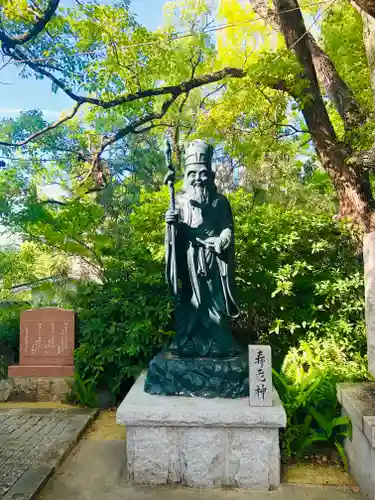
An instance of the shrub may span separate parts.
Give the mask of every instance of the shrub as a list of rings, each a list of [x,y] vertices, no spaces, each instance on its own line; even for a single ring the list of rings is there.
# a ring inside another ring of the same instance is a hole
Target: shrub
[[[342,439],[351,435],[351,424],[348,417],[339,415],[336,399],[336,377],[313,370],[303,374],[298,382],[274,371],[274,381],[284,406],[287,416],[287,426],[280,434],[282,453],[284,458],[295,456],[298,461],[303,454],[311,452],[316,445],[335,446],[339,452],[344,463],[347,468],[346,459],[342,444]]]
[[[170,311],[169,299],[163,286],[155,284],[143,283],[131,277],[128,281],[123,279],[115,283],[109,279],[104,285],[88,286],[80,293],[77,303],[79,322],[79,346],[75,352],[75,364],[78,372],[83,380],[100,388],[109,388],[115,395],[119,392],[122,383],[139,374],[154,354],[158,351],[169,336],[168,328]]]
[[[0,343],[9,348],[17,355],[19,348],[20,313],[31,306],[28,302],[3,302],[0,306]]]
[[[305,453],[313,451],[316,446],[335,446],[339,452],[345,466],[348,467],[342,443],[344,437],[349,437],[351,432],[351,426],[349,418],[340,416],[340,409],[336,396],[336,386],[338,382],[371,379],[367,369],[366,359],[358,354],[355,359],[349,360],[348,356],[336,342],[334,338],[320,339],[312,338],[308,341],[301,341],[297,348],[291,348],[283,363],[280,373],[274,372],[274,382],[285,408],[287,415],[287,428],[280,433],[283,455],[287,458],[294,456],[298,459]]]
[[[104,284],[87,284],[81,288],[73,301],[73,305],[78,312],[79,324],[79,345],[75,353],[76,368],[82,380],[89,384],[109,389],[117,395],[123,383],[136,376],[144,369],[151,358],[171,338],[171,310],[172,306],[164,276],[164,253],[163,214],[167,200],[164,192],[151,196],[147,200],[144,192],[142,203],[136,207],[131,216],[121,228],[124,236],[121,247],[108,256],[104,275]]]
[[[236,224],[236,244],[238,296],[243,314],[241,326],[244,338],[257,339],[263,343],[268,343],[273,347],[274,365],[278,368],[291,347],[296,347],[300,339],[333,337],[350,357],[357,353],[364,355],[366,351],[366,339],[364,323],[363,270],[361,263],[356,256],[356,249],[344,226],[339,227],[328,214],[307,212],[294,208],[287,209],[268,203],[263,205],[253,206],[251,197],[242,192],[236,192],[231,198]]]

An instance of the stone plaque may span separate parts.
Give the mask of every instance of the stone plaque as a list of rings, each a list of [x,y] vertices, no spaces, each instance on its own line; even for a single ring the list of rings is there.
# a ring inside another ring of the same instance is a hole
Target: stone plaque
[[[51,307],[38,309],[22,311],[20,318],[20,365],[49,365],[70,366],[74,364],[73,355],[74,345],[75,319],[74,311]]]
[[[268,345],[249,345],[249,400],[250,406],[272,406],[272,366],[271,347]]]

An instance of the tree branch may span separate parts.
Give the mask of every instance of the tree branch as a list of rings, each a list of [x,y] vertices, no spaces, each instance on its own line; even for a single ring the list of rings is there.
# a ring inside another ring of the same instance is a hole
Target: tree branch
[[[4,141],[0,141],[0,146],[16,147],[20,147],[25,145],[52,130],[56,128],[65,122],[73,118],[83,103],[77,103],[72,110],[72,111],[62,118],[56,121],[50,125],[32,134],[27,138],[22,141],[19,141],[15,143]]]
[[[2,45],[3,51],[5,48],[5,52],[8,52],[8,50],[24,44],[30,41],[36,37],[45,27],[51,19],[56,11],[59,4],[60,0],[49,0],[47,8],[44,13],[42,17],[40,17],[36,23],[31,27],[29,31],[24,33],[21,35],[17,35],[11,36],[5,33],[4,29],[0,29],[0,41]]]
[[[162,118],[166,113],[170,107],[176,100],[180,94],[174,94],[162,104],[160,112],[155,111],[146,115],[145,116],[134,121],[125,127],[119,130],[110,138],[103,142],[100,148],[95,154],[93,158],[93,169],[100,160],[100,157],[107,147],[113,144],[127,135],[131,133],[142,133],[147,131],[151,129],[154,125],[152,124],[140,130],[138,128],[145,124],[153,121],[154,120]]]
[[[294,134],[299,133],[306,134],[304,133],[309,133],[311,132],[307,129],[299,129],[292,125],[288,124],[283,124],[275,123],[276,126],[284,128],[288,128],[292,130]]]
[[[58,200],[50,199],[46,199],[48,200],[42,200],[38,202],[38,203],[42,205],[47,204],[49,204],[61,206],[67,206],[68,204],[67,202],[63,202]]]
[[[109,109],[117,106],[135,101],[140,99],[170,94],[174,95],[178,95],[189,92],[193,89],[215,82],[222,80],[226,77],[241,78],[245,76],[244,70],[238,68],[230,67],[225,68],[219,71],[199,76],[186,81],[181,82],[180,84],[149,89],[123,95],[111,100],[107,101],[100,99],[79,95],[70,90],[64,82],[36,63],[26,57],[17,49],[10,54],[15,60],[26,64],[37,73],[50,79],[55,85],[66,93],[70,98],[78,103],[87,103],[101,107],[104,109]]]
[[[356,167],[362,168],[367,171],[371,172],[375,172],[375,149],[373,148],[371,149],[353,153],[347,161],[348,165]]]

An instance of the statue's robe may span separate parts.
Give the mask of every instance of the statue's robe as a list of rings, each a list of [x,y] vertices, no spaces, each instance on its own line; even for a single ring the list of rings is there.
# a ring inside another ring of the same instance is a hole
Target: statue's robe
[[[234,340],[228,325],[228,318],[237,316],[239,311],[233,296],[234,254],[233,218],[229,202],[225,196],[215,193],[210,203],[201,205],[197,202],[190,199],[187,193],[183,192],[176,197],[176,208],[180,220],[176,226],[167,228],[167,240],[166,269],[168,281],[172,281],[172,255],[170,241],[170,231],[176,231],[176,248],[177,274],[180,285],[175,314],[176,336],[171,345],[172,353],[182,356],[221,357],[235,355],[242,350]],[[227,250],[219,254],[210,249],[205,248],[199,241],[211,237],[218,237],[225,229],[232,242]]]

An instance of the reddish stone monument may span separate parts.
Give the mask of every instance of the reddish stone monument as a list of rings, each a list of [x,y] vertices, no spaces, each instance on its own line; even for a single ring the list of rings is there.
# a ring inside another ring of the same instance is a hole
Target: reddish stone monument
[[[75,330],[75,313],[71,310],[48,307],[39,309],[22,311],[20,319],[20,360],[19,365],[12,365],[8,367],[8,377],[66,377],[73,376],[74,370],[74,361],[73,357]]]

